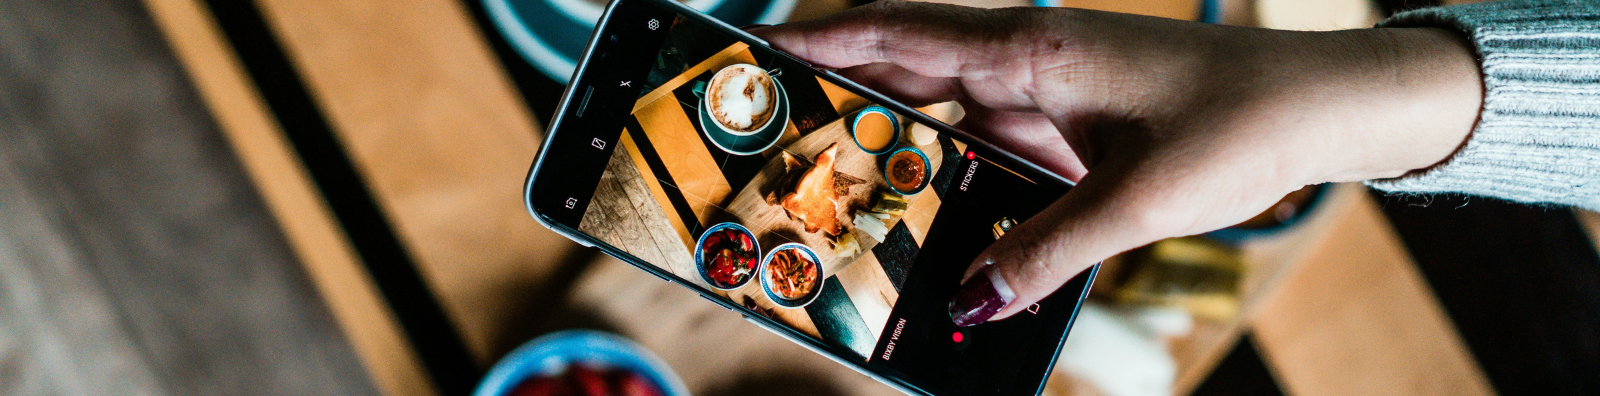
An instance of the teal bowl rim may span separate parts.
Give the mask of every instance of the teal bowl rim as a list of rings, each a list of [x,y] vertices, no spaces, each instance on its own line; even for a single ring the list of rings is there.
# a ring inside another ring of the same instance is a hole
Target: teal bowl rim
[[[741,224],[734,222],[722,222],[707,228],[697,239],[694,247],[693,258],[697,272],[703,281],[709,286],[718,290],[729,291],[741,288],[749,284],[752,279],[759,276],[764,260],[757,260],[756,272],[739,284],[729,287],[721,287],[707,275],[701,247],[708,236],[714,232],[727,228],[735,228],[750,237],[757,256],[761,257],[761,249],[759,241],[751,230]]]
[[[673,370],[662,360],[647,349],[628,339],[611,333],[583,329],[559,331],[541,336],[523,344],[499,360],[482,379],[474,391],[473,396],[503,396],[528,379],[538,376],[553,375],[555,370],[576,363],[627,370],[639,374],[652,382],[665,396],[690,396],[686,386]]]
[[[930,161],[926,153],[919,149],[914,147],[904,147],[893,151],[883,158],[883,164],[880,168],[885,183],[893,192],[903,195],[914,195],[923,191],[930,185],[933,174]],[[916,188],[910,191],[903,191],[893,185],[890,181],[888,162],[897,154],[903,151],[910,151],[917,155],[922,159],[924,164],[925,176],[921,184]]]
[[[873,155],[882,155],[891,152],[898,146],[898,142],[901,140],[903,131],[897,118],[891,110],[881,106],[874,105],[864,108],[851,117],[850,126],[850,133],[852,140],[859,149]],[[856,137],[856,126],[863,115],[870,112],[881,113],[890,120],[894,135],[889,145],[881,150],[876,152],[865,149]]]
[[[808,245],[791,242],[776,246],[764,256],[761,262],[761,267],[757,274],[760,278],[761,287],[765,295],[776,304],[788,308],[800,308],[808,305],[816,300],[820,295],[825,284],[826,273],[824,272],[820,258]],[[817,270],[817,286],[806,296],[799,299],[791,300],[782,298],[773,291],[768,280],[769,267],[768,263],[777,251],[797,249],[808,255],[816,264]]]

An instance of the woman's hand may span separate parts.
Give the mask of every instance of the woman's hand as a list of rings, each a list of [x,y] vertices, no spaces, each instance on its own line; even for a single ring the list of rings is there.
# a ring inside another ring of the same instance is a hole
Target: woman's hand
[[[1473,127],[1481,104],[1482,87],[1471,47],[1453,32],[1436,29],[1372,29],[1313,33],[1240,28],[1073,9],[1022,8],[990,10],[943,5],[881,1],[828,18],[752,30],[775,46],[916,106],[955,100],[968,114],[957,127],[1079,183],[1069,193],[989,247],[971,266],[950,310],[955,323],[968,326],[1007,317],[1043,298],[1083,270],[1107,257],[1164,238],[1196,234],[1234,225],[1264,210],[1288,193],[1309,184],[1395,177],[1436,164],[1454,153]]]

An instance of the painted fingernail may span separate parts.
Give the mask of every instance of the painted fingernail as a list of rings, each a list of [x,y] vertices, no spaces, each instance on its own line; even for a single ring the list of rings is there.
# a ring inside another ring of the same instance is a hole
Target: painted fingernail
[[[988,266],[967,280],[956,293],[949,307],[949,313],[954,323],[959,326],[968,327],[983,323],[995,315],[1009,303],[1015,299],[1015,294],[998,272],[994,271],[992,266]]]

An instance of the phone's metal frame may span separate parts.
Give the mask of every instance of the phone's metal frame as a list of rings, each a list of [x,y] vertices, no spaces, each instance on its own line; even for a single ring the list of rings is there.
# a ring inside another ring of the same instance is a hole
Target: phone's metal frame
[[[602,32],[619,4],[629,1],[647,2],[670,9],[687,18],[718,28],[739,40],[751,45],[760,45],[783,57],[810,68],[823,78],[869,100],[911,118],[916,122],[933,128],[940,133],[958,136],[970,146],[977,146],[1002,157],[1013,164],[1030,169],[1032,174],[1072,187],[1074,183],[1033,163],[972,136],[875,91],[840,76],[829,70],[819,69],[805,61],[771,47],[768,42],[715,18],[672,0],[611,0],[590,36],[588,45],[564,92],[552,119],[547,126],[546,135],[526,178],[522,200],[530,214],[542,225],[587,247],[593,247],[667,281],[689,288],[713,303],[740,314],[748,321],[817,353],[908,394],[933,395],[932,393],[893,375],[878,372],[864,361],[858,362],[842,357],[835,346],[825,344],[771,319],[725,300],[718,295],[678,276],[543,215],[532,203],[534,180],[544,163],[545,156],[539,155],[549,150],[555,134],[575,96],[577,89],[602,36]],[[1085,287],[1079,296],[1067,325],[1070,330],[1090,289]],[[1098,264],[1088,269],[1090,286],[1100,268]],[[1057,355],[1066,338],[1064,333],[1054,348]],[[1054,358],[1046,371],[1053,370]]]

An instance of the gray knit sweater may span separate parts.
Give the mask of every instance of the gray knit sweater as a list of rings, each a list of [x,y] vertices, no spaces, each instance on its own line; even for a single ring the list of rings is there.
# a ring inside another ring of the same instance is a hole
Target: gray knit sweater
[[[1409,193],[1464,193],[1530,203],[1552,203],[1600,210],[1600,1],[1507,1],[1428,9],[1396,15],[1381,26],[1411,27],[1430,26],[1461,30],[1475,44],[1484,79],[1485,95],[1480,119],[1465,145],[1447,161],[1427,170],[1398,178],[1369,181],[1370,186],[1386,191]]]

